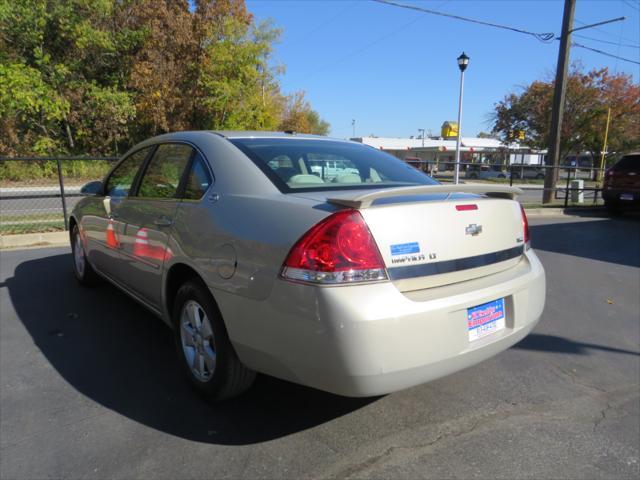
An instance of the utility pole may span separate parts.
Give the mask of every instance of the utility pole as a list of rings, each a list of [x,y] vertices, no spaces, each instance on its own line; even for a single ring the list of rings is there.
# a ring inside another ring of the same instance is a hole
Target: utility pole
[[[611,108],[609,107],[608,109],[603,146],[601,154],[601,159],[598,171],[597,172],[597,182],[600,182],[602,178],[607,147],[608,136],[611,114]]]
[[[568,65],[570,56],[571,34],[573,27],[573,22],[576,0],[565,0],[562,27],[556,73],[549,144],[547,159],[547,166],[553,166],[557,168],[548,168],[546,172],[545,177],[543,196],[543,204],[550,203],[554,196],[554,189],[557,182],[561,151],[560,150],[562,122],[564,110]]]
[[[352,138],[355,138],[355,128],[356,120],[354,119],[352,119]]]

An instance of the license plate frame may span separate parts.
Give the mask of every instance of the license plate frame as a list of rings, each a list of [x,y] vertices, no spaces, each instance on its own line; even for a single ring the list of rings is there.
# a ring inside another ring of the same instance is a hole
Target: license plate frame
[[[505,301],[503,297],[499,299],[484,303],[467,309],[467,329],[469,342],[473,342],[480,339],[497,332],[506,328],[506,322]]]

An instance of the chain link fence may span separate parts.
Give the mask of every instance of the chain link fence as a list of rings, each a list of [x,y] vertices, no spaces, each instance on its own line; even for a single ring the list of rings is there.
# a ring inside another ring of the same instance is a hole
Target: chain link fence
[[[34,233],[67,229],[68,214],[80,197],[80,188],[87,182],[102,179],[118,157],[0,157],[0,234]]]
[[[11,234],[53,231],[66,229],[69,213],[80,198],[80,188],[87,182],[102,179],[118,158],[114,157],[0,157],[0,234]],[[552,169],[558,169],[557,182],[553,189],[554,206],[602,205],[601,188],[602,169],[592,167],[513,164],[509,165],[461,162],[460,167],[460,181],[467,183],[482,183],[493,182],[514,185],[525,191],[519,198],[521,203],[532,206],[542,205],[545,175]],[[453,182],[455,162],[432,161],[418,160],[409,163],[444,183]]]
[[[542,204],[545,187],[545,176],[553,170],[557,171],[557,180],[555,186],[550,189],[553,193],[553,200],[551,206],[567,207],[572,206],[588,206],[603,205],[601,194],[604,169],[588,166],[581,166],[565,165],[555,166],[522,164],[516,163],[508,165],[501,163],[476,163],[460,162],[459,177],[461,183],[497,183],[508,184],[522,189],[524,193],[519,197],[519,201],[525,205],[537,206]],[[456,162],[419,160],[406,161],[411,165],[421,170],[443,183],[449,183],[454,181],[454,171]]]

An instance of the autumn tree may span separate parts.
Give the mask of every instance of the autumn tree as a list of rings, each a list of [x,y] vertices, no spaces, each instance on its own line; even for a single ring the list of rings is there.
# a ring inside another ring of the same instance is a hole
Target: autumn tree
[[[22,0],[0,0],[0,155],[73,153],[117,154],[143,138],[165,132],[190,129],[249,129],[272,130],[289,120],[297,109],[302,112],[307,126],[298,130],[324,132],[329,128],[304,99],[292,103],[281,93],[278,78],[281,69],[272,65],[270,51],[280,32],[268,22],[257,23],[242,0]]]
[[[560,147],[562,159],[570,153],[589,152],[595,157],[599,155],[603,146],[607,115],[607,110],[611,108],[611,118],[608,139],[608,151],[623,152],[640,146],[640,86],[633,84],[631,76],[623,74],[611,75],[606,68],[593,70],[584,73],[580,65],[573,65],[568,78]],[[537,80],[524,87],[520,93],[511,93],[495,105],[493,133],[498,135],[505,141],[513,139],[516,132],[522,131],[525,135],[525,143],[533,148],[544,149],[548,147],[554,82]]]
[[[280,121],[279,130],[288,131],[294,131],[300,133],[308,133],[322,135],[327,135],[329,131],[329,125],[326,121],[322,120],[317,112],[312,109],[309,103],[305,98],[304,92],[298,92],[287,97],[281,122]]]

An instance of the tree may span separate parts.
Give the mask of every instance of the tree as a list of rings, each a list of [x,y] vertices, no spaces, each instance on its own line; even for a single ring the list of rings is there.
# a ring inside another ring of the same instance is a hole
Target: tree
[[[268,22],[256,23],[243,0],[34,0],[0,0],[0,155],[77,153],[82,154],[117,154],[142,139],[165,132],[190,129],[244,129],[273,130],[300,111],[306,124],[299,131],[327,132],[328,126],[301,96],[298,102],[290,101],[281,93],[278,77],[282,70],[271,65],[272,46],[281,33]]]
[[[279,130],[288,131],[294,131],[300,133],[308,133],[320,135],[327,135],[329,131],[329,125],[326,121],[322,120],[317,112],[313,110],[308,102],[305,98],[304,92],[298,92],[287,97],[283,115],[279,126]]]
[[[477,138],[487,138],[491,139],[492,138],[496,138],[496,135],[491,133],[483,132],[485,131],[481,131],[477,134]]]
[[[113,152],[117,145],[127,134],[127,123],[132,120],[135,112],[130,95],[122,89],[122,79],[127,76],[127,64],[125,60],[141,39],[139,32],[126,27],[126,12],[131,6],[132,0],[111,1],[107,0],[70,0],[66,1],[24,0],[18,1],[0,0],[0,82],[3,86],[0,98],[0,154],[46,154],[79,151],[91,153]]]
[[[561,139],[561,159],[570,153],[589,152],[596,158],[600,153],[603,145],[608,108],[611,108],[611,119],[608,138],[609,150],[619,152],[637,148],[640,144],[640,86],[633,84],[631,76],[623,74],[610,75],[607,68],[591,70],[585,73],[578,63],[572,66],[568,81]],[[548,145],[554,82],[537,80],[525,87],[520,94],[510,93],[501,101],[495,105],[493,133],[497,134],[505,141],[513,140],[517,132],[522,131],[525,136],[524,142],[532,148],[546,149]]]

